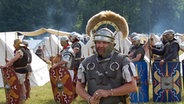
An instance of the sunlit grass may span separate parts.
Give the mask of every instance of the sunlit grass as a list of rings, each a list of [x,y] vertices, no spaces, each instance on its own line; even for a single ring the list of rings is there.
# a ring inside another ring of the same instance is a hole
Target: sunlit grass
[[[27,100],[26,104],[56,104],[54,100],[51,87],[50,82],[48,83],[43,86],[37,87],[32,87],[31,92],[31,98]],[[6,104],[5,93],[3,88],[1,88],[0,91],[0,104]],[[74,104],[86,104],[88,103],[79,97],[78,97],[71,103]],[[150,92],[149,90],[150,94],[149,92],[150,98],[150,102],[148,103],[142,103],[145,104],[164,104],[162,103],[154,103],[153,101],[152,90],[152,86],[150,86]],[[184,104],[184,92],[182,89],[181,93],[182,91],[182,102],[168,103],[163,103],[166,104]]]
[[[26,101],[26,104],[56,104],[54,100],[52,91],[50,82],[49,82],[43,86],[36,87],[32,87],[31,92],[31,98]],[[5,93],[3,88],[1,88],[0,91],[0,104],[6,104]],[[71,103],[74,104],[87,104],[87,102],[83,100],[79,97],[78,97]]]

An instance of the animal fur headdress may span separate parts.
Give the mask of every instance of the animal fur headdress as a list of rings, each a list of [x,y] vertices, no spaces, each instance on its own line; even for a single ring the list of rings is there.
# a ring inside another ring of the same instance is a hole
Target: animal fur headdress
[[[129,30],[128,25],[124,17],[123,17],[118,14],[111,11],[103,11],[101,12],[100,12],[89,19],[89,20],[86,27],[86,33],[90,36],[92,36],[94,32],[96,32],[101,25],[107,24],[111,25],[115,28],[116,32],[115,30],[116,34],[117,32],[121,32],[123,36],[123,38],[127,37],[129,33]]]

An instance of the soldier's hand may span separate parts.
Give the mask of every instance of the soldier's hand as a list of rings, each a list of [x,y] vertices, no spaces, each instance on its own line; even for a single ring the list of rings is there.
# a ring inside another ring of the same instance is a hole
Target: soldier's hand
[[[98,94],[102,97],[107,97],[112,95],[110,90],[105,90],[101,89],[96,91],[98,93],[100,93]]]
[[[55,69],[57,66],[55,63],[51,68],[51,69]]]
[[[89,104],[99,104],[100,103],[100,99],[98,100],[96,100],[93,96],[91,97],[89,102],[91,103]]]
[[[96,91],[95,92],[92,97],[95,99],[93,100],[100,100],[102,96],[101,93],[100,93]]]
[[[5,60],[6,63],[9,62],[9,61],[6,57]]]
[[[164,63],[164,60],[161,60],[159,64],[161,67]]]

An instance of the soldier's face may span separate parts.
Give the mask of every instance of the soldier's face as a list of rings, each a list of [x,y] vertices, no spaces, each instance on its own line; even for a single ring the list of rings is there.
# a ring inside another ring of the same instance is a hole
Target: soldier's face
[[[68,44],[66,43],[68,42],[64,41],[59,42],[61,43],[61,46],[66,46]]]
[[[173,34],[166,34],[166,39],[170,41],[171,40],[173,40],[174,36]]]
[[[94,42],[96,43],[96,50],[98,53],[98,55],[102,55],[107,52],[104,51],[106,51],[106,47],[107,49],[110,43],[109,42],[99,41]]]
[[[135,46],[135,42],[137,41],[133,40],[131,41],[133,46],[134,44]]]

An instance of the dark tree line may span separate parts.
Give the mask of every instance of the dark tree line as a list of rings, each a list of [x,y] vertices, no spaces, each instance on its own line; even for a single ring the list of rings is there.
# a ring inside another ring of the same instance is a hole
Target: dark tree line
[[[85,27],[90,17],[103,10],[111,10],[125,17],[129,25],[130,33],[134,31],[142,33],[148,33],[152,32],[161,33],[166,29],[171,28],[178,32],[184,33],[183,27],[184,23],[184,0],[112,0],[54,0],[0,0],[0,32],[7,31],[33,31],[38,29],[42,27],[49,28],[57,29],[70,32],[75,31],[81,33],[85,33]]]

